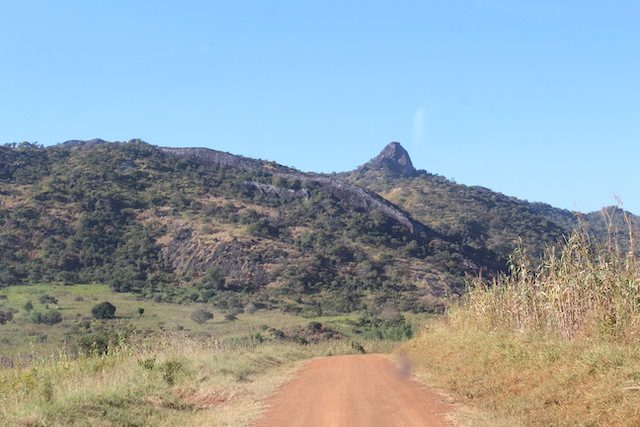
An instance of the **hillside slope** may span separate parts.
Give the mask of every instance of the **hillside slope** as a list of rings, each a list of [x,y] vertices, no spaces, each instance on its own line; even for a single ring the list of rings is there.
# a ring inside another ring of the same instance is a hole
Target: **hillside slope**
[[[393,305],[401,309],[439,310],[448,296],[462,293],[465,275],[505,270],[507,258],[521,239],[533,254],[556,242],[578,224],[577,214],[546,205],[529,203],[482,188],[465,186],[414,168],[408,153],[397,143],[390,143],[378,156],[353,172],[333,175],[306,173],[282,165],[203,148],[170,148],[153,146],[138,140],[114,143],[95,140],[71,141],[47,148],[25,143],[0,146],[0,286],[30,282],[107,283],[115,291],[132,291],[153,299],[207,301],[223,307],[264,306],[322,314]],[[607,222],[595,214],[583,215],[584,222],[602,237],[608,232]],[[611,223],[621,229],[625,211],[607,209]]]
[[[252,303],[258,306],[276,306],[292,311],[311,310],[316,314],[346,311],[389,304],[405,309],[436,310],[447,294],[461,292],[463,274],[476,274],[482,269],[497,270],[492,253],[460,245],[410,217],[406,212],[379,196],[343,180],[301,172],[282,166],[207,149],[158,148],[137,140],[124,143],[91,142],[73,141],[47,148],[26,144],[0,146],[0,284],[8,285],[26,282],[107,282],[115,291],[132,291],[158,299],[186,298],[231,307]]]
[[[459,244],[493,252],[498,256],[501,264],[506,263],[510,254],[522,242],[532,255],[539,255],[547,245],[552,245],[570,233],[581,223],[602,240],[606,240],[610,232],[623,244],[628,244],[628,232],[625,217],[637,225],[638,218],[618,208],[610,207],[598,212],[583,214],[553,207],[542,203],[532,203],[489,190],[483,187],[461,185],[438,175],[414,168],[408,154],[399,143],[391,143],[374,159],[352,172],[341,174],[343,179],[374,192],[408,212],[414,217],[446,238]]]

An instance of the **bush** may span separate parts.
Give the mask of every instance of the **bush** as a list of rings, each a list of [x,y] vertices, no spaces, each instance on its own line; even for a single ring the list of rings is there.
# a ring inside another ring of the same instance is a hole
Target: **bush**
[[[356,324],[357,327],[356,332],[367,338],[374,339],[378,339],[394,341],[400,341],[408,339],[413,336],[413,327],[411,323],[406,321],[402,314],[398,313],[384,317],[386,318],[375,317],[377,316],[361,317]]]
[[[31,300],[29,300],[23,305],[23,309],[28,312],[29,312],[34,308],[33,304]]]
[[[44,312],[40,312],[34,310],[29,313],[29,319],[32,323],[41,324],[46,324],[51,325],[59,323],[62,321],[62,317],[61,313],[57,310],[48,310]]]
[[[112,345],[116,340],[115,335],[105,332],[100,333],[96,333],[84,335],[79,338],[77,342],[77,345],[80,352],[85,355],[102,355],[107,353],[110,345]]]
[[[225,287],[225,279],[222,273],[215,266],[207,270],[201,281],[201,288],[208,290],[223,290]]]
[[[55,305],[59,304],[57,298],[47,294],[44,294],[39,297],[39,302],[46,307],[47,307],[51,304]]]
[[[176,382],[178,376],[186,371],[184,364],[181,360],[171,359],[162,363],[158,368],[162,373],[162,377],[168,386],[173,386]]]
[[[198,309],[191,313],[191,319],[195,322],[199,324],[202,324],[212,319],[213,319],[214,315],[209,311],[204,309]]]
[[[96,319],[103,320],[112,319],[115,317],[116,307],[109,302],[105,301],[94,306],[91,311],[92,316]]]
[[[243,313],[243,310],[238,308],[233,308],[235,309],[231,309],[228,313],[225,314],[225,320],[229,322],[231,322],[237,320],[237,316],[242,313]]]
[[[10,310],[4,310],[0,309],[0,325],[3,324],[10,322],[13,318],[13,312]]]
[[[41,323],[48,324],[46,325],[51,325],[59,323],[62,321],[62,317],[61,313],[57,310],[47,310],[42,314],[41,319]]]

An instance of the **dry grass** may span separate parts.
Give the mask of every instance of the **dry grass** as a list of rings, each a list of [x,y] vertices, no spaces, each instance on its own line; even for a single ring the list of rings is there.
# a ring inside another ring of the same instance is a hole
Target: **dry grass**
[[[633,341],[637,340],[640,304],[640,263],[632,251],[624,254],[614,246],[599,246],[583,233],[575,233],[558,253],[555,248],[550,248],[540,262],[533,262],[521,251],[516,251],[511,261],[511,273],[487,282],[480,279],[475,280],[466,296],[464,311],[452,312],[485,324],[488,328],[503,327],[523,331],[545,331],[557,333],[567,338],[596,336],[601,334],[614,335],[618,338]]]
[[[184,337],[168,335],[161,342],[135,347],[123,347],[105,356],[74,359],[62,357],[54,361],[42,362],[29,367],[0,370],[0,425],[246,425],[258,416],[262,409],[261,401],[294,372],[300,361],[313,357],[354,352],[348,341],[328,342],[316,345],[298,345],[293,343],[229,345],[216,340],[191,340]],[[373,351],[379,350],[372,342],[369,348]]]
[[[425,381],[454,393],[463,402],[474,404],[492,416],[493,422],[472,421],[474,425],[495,425],[501,417],[508,424],[541,425],[640,425],[640,348],[637,344],[640,322],[640,265],[632,247],[624,252],[612,241],[600,246],[583,233],[577,233],[559,250],[551,248],[540,262],[530,260],[522,252],[514,254],[511,274],[490,281],[476,280],[462,303],[449,311],[445,317],[431,322],[404,348],[414,358]]]

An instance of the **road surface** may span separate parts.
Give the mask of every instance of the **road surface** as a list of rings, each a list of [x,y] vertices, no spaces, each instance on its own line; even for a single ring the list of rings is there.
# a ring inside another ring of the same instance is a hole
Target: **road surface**
[[[282,386],[279,391],[267,400],[267,410],[263,416],[255,425],[259,427],[267,427],[298,426],[302,427],[373,426],[447,426],[451,425],[446,416],[452,409],[452,405],[445,403],[442,396],[410,380],[408,370],[399,367],[381,355],[351,355],[328,357],[311,361],[300,370],[294,379]]]

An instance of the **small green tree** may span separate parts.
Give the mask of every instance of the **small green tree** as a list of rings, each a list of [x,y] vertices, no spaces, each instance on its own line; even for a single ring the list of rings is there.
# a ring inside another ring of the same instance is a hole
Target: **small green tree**
[[[202,324],[210,320],[214,317],[212,313],[210,311],[202,309],[196,309],[191,315],[191,319],[195,322],[199,324]]]
[[[104,320],[112,319],[115,317],[116,307],[108,301],[104,301],[94,306],[91,310],[92,315],[95,319]]]
[[[141,307],[140,306],[137,311],[139,315],[139,317],[142,317],[144,315],[145,309]]]
[[[203,277],[201,281],[201,288],[208,290],[223,290],[225,286],[225,279],[221,272],[215,267],[211,267],[211,268],[207,270]]]

